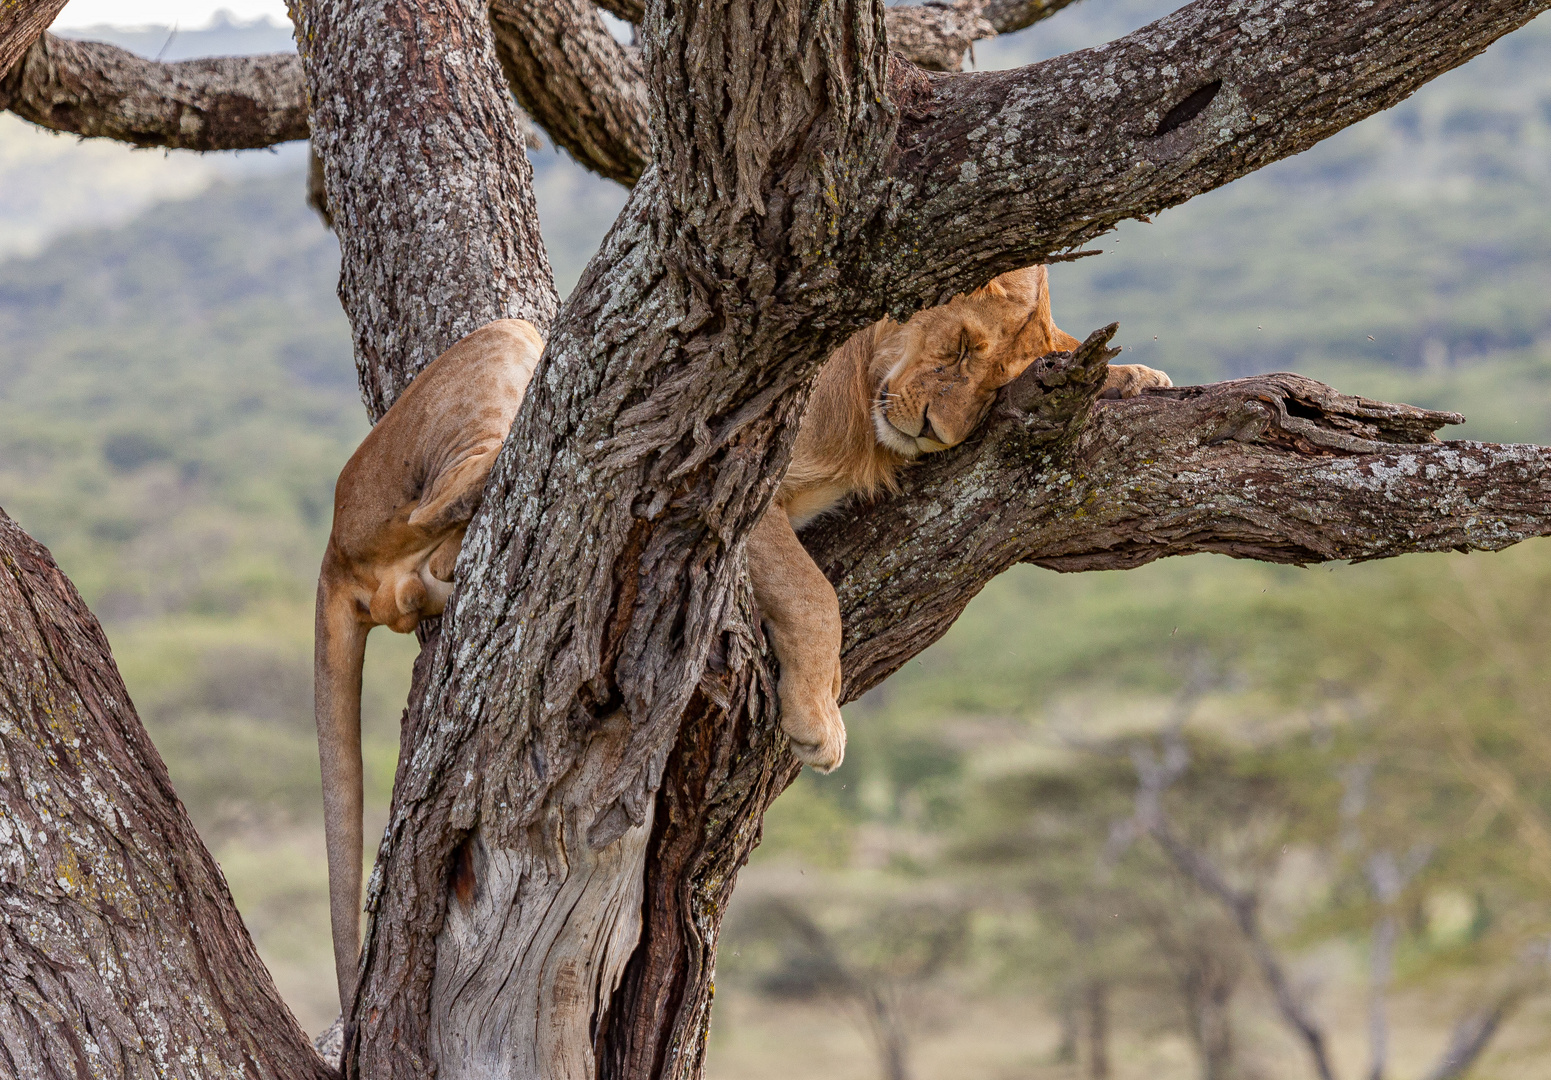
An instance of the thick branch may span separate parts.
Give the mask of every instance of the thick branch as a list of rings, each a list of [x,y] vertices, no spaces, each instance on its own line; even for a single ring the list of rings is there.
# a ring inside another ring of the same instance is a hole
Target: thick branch
[[[288,54],[213,58],[164,63],[148,60],[110,44],[66,39],[44,34],[0,83],[0,105],[43,127],[88,136],[105,137],[138,145],[207,151],[258,148],[309,137],[304,77],[299,58]]]
[[[584,167],[628,186],[637,182],[651,155],[645,88],[638,50],[617,43],[588,0],[556,0],[545,4],[492,0],[489,10],[502,65],[514,94],[528,114]],[[961,0],[957,3],[889,7],[884,14],[889,46],[910,61],[928,69],[950,71],[961,68],[964,54],[973,41],[1023,28],[1060,10],[1074,0]],[[600,6],[635,23],[644,18],[644,6],[629,0],[613,0]]]
[[[490,17],[501,65],[511,89],[525,111],[584,167],[627,186],[636,183],[650,158],[645,88],[638,49],[622,46],[614,39],[589,0],[548,0],[542,4],[524,0],[490,0]]]
[[[485,490],[483,509],[464,541],[450,618],[423,668],[389,830],[373,885],[357,1039],[361,1071],[375,1077],[416,1075],[415,1055],[436,1061],[444,1080],[481,1071],[549,1078],[592,1075],[592,1053],[609,1076],[693,1075],[703,1039],[716,929],[738,865],[756,838],[759,815],[792,773],[762,675],[742,546],[778,482],[806,379],[854,327],[828,316],[842,281],[833,255],[865,225],[863,188],[873,190],[890,141],[880,9],[867,1],[822,5],[778,0],[768,18],[751,21],[742,3],[655,4],[644,26],[655,157],[550,334],[544,362]],[[446,869],[461,850],[479,887],[449,897]],[[659,788],[683,794],[682,810],[656,814]],[[653,919],[637,949],[643,911]]]
[[[1251,6],[1200,0],[1118,41],[1021,69],[985,74],[927,75],[901,64],[891,72],[891,96],[901,109],[896,187],[888,219],[894,228],[870,275],[879,293],[903,313],[982,283],[996,273],[1041,260],[1099,235],[1124,219],[1150,215],[1301,150],[1405,97],[1551,6],[1551,0],[1414,0],[1358,5],[1339,0],[1273,0]]]
[[[64,7],[66,0],[0,0],[0,78],[4,77],[11,67],[46,30]]]
[[[192,1075],[325,1080],[330,1074],[287,1011],[237,914],[219,869],[200,841],[130,703],[100,626],[47,553],[0,511],[0,911],[0,1074],[41,1080]]]
[[[1004,391],[1004,404],[977,443],[911,469],[904,493],[817,528],[803,538],[839,590],[845,618],[847,697],[872,687],[942,633],[986,581],[1021,560],[1065,571],[1134,567],[1161,557],[1209,551],[1268,561],[1302,564],[1341,559],[1372,559],[1416,551],[1498,549],[1551,531],[1551,447],[1436,441],[1431,431],[1460,417],[1346,396],[1309,379],[1283,374],[1163,391],[1128,401],[1101,401],[1070,449],[1043,444],[1049,424],[1010,405],[1016,395],[1061,378],[1074,362],[1056,354]]]

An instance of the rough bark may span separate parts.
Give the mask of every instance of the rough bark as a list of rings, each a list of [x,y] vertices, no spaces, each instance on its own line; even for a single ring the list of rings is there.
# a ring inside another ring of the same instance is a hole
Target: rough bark
[[[400,784],[375,886],[358,1046],[364,1075],[415,1075],[414,1054],[442,1039],[433,1021],[477,994],[485,1026],[462,1041],[459,1060],[438,1056],[440,1075],[590,1076],[595,1043],[605,1058],[696,1067],[718,911],[699,903],[699,889],[724,901],[732,867],[693,882],[647,878],[647,902],[689,913],[689,929],[670,925],[667,982],[684,985],[684,940],[706,959],[683,1005],[655,1018],[644,1043],[618,1047],[620,1025],[598,1023],[603,1014],[645,1020],[608,1007],[619,965],[635,953],[596,947],[596,939],[634,947],[642,907],[613,907],[620,892],[609,865],[640,880],[648,843],[689,826],[691,863],[703,865],[701,826],[728,829],[746,851],[764,806],[791,772],[751,660],[758,646],[742,559],[743,539],[773,491],[804,379],[851,328],[826,316],[838,290],[835,253],[862,225],[844,212],[870,174],[844,171],[842,162],[883,160],[889,132],[882,106],[881,18],[870,4],[834,5],[808,36],[793,32],[806,13],[792,2],[755,27],[733,6],[655,12],[648,25],[656,159],[550,337],[549,372],[531,393],[486,492],[486,506],[522,510],[482,515],[466,540],[451,623],[427,666],[427,687],[411,719],[422,735]],[[686,709],[703,717],[686,725],[710,747],[727,738],[726,693],[700,678],[714,655],[737,699],[755,707],[764,756],[687,761],[672,752]],[[448,852],[469,844],[473,906],[502,914],[469,953],[447,894]],[[690,773],[692,813],[653,818],[654,795],[672,766]],[[469,974],[451,999],[429,975],[452,961]],[[746,781],[707,800],[696,772]],[[507,988],[557,984],[570,988],[531,1004]],[[569,913],[603,911],[613,920],[597,931]],[[654,974],[631,987],[645,998],[666,992]],[[730,811],[707,821],[707,801]]]
[[[1551,0],[1413,0],[1357,5],[1338,0],[1200,0],[1113,43],[1012,71],[930,76],[899,64],[890,91],[901,112],[888,236],[868,270],[902,314],[1096,237],[1123,219],[1148,216],[1310,146],[1352,123],[1392,105],[1551,6]]]
[[[1129,401],[1100,401],[1068,453],[1030,447],[1028,422],[1007,404],[974,445],[941,455],[907,472],[904,493],[809,531],[803,540],[838,587],[846,629],[847,698],[863,693],[944,632],[984,582],[1019,561],[1065,571],[1129,568],[1169,555],[1207,551],[1266,561],[1300,564],[1387,557],[1413,551],[1496,550],[1551,530],[1551,448],[1436,441],[1431,433],[1459,416],[1347,397],[1301,376],[1281,374],[1150,393]]]
[[[979,14],[1000,34],[1015,32],[1050,17],[1076,0],[985,0],[979,7]]]
[[[106,137],[136,145],[207,151],[258,148],[309,137],[303,71],[297,57],[285,54],[200,59],[170,63],[151,61],[110,44],[66,39],[44,34],[0,82],[0,105],[43,127],[93,137]]]
[[[0,77],[4,76],[12,66],[45,31],[65,5],[66,0],[0,0]]]
[[[358,372],[369,413],[378,419],[418,371],[463,335],[496,318],[526,318],[547,336],[558,303],[531,193],[531,167],[523,150],[519,115],[500,77],[484,9],[470,0],[381,0],[348,6],[293,0],[290,7],[312,103],[313,145],[323,160],[326,193],[343,256],[339,296],[352,325]]]
[[[489,11],[498,55],[511,89],[524,110],[584,167],[627,186],[636,183],[651,157],[644,77],[638,50],[618,44],[588,0],[550,0],[544,4],[524,0],[491,0]]]
[[[348,6],[293,0],[316,137],[345,262],[341,286],[369,411],[379,416],[415,372],[461,334],[497,316],[528,317],[551,338],[547,356],[466,540],[447,626],[419,663],[391,820],[370,890],[371,918],[345,1065],[355,1076],[696,1076],[701,1067],[720,914],[768,804],[795,773],[775,721],[769,664],[743,572],[743,543],[779,478],[809,375],[851,331],[889,310],[900,315],[1228,181],[1389,105],[1551,4],[1551,0],[1196,3],[1122,41],[1009,74],[936,76],[886,56],[883,8],[872,2],[742,4],[656,0],[641,22],[652,162],[603,248],[560,318],[533,212],[527,165],[484,9],[470,0],[375,0]],[[1289,562],[1507,543],[1547,532],[1548,449],[1428,442],[1446,415],[1362,402],[1288,375],[1094,405],[1108,340],[1099,336],[1074,357],[1049,357],[1005,394],[995,420],[973,445],[912,470],[904,496],[865,508],[811,538],[847,613],[846,694],[861,693],[931,642],[991,575],[1021,559],[1068,570],[1127,565],[1201,549]]]
[[[546,4],[521,3],[517,0],[492,0],[490,11],[499,55],[513,91],[527,113],[583,166],[628,186],[638,181],[651,156],[644,78],[638,49],[617,43],[588,0],[559,0]],[[1072,0],[962,0],[958,3],[890,7],[884,12],[888,45],[906,59],[930,70],[955,71],[962,67],[964,54],[973,41],[1025,28],[1067,6]],[[637,24],[645,17],[644,6],[625,0],[598,5]]]
[[[75,1080],[79,1077],[227,1077],[324,1080],[330,1074],[284,1006],[241,923],[218,867],[201,843],[126,694],[101,628],[47,552],[0,511],[0,912],[0,1074],[32,1080]]]

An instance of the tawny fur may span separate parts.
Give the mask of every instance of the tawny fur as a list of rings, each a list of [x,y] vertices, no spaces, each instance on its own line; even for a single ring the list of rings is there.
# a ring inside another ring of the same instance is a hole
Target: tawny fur
[[[913,458],[957,445],[970,435],[990,409],[997,391],[1043,354],[1076,349],[1080,342],[1056,327],[1051,316],[1046,268],[1039,265],[1001,275],[983,288],[921,312],[902,325],[886,319],[855,335],[831,357],[818,376],[793,449],[790,466],[772,507],[749,538],[750,580],[780,666],[781,723],[799,759],[825,772],[842,763],[846,737],[839,710],[841,626],[837,594],[798,540],[795,531],[850,499],[893,488],[899,471]],[[1172,385],[1164,373],[1139,365],[1111,365],[1103,394],[1132,397],[1149,387]]]
[[[544,345],[536,330],[523,320],[494,321],[460,340],[423,370],[367,436],[341,472],[336,486],[333,526],[321,568],[316,606],[315,708],[322,772],[332,934],[341,1007],[348,1014],[358,966],[362,865],[362,766],[360,736],[361,672],[367,633],[379,624],[405,634],[444,610],[465,528],[478,504],[490,469],[511,426]]]

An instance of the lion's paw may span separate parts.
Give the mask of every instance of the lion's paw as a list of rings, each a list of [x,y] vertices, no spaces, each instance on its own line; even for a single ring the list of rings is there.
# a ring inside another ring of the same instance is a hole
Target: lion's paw
[[[792,692],[783,686],[781,696],[781,727],[790,740],[792,753],[805,764],[825,773],[832,771],[842,763],[846,742],[846,731],[835,695],[827,692]]]
[[[1139,395],[1146,389],[1172,387],[1172,381],[1165,372],[1138,364],[1109,365],[1104,387],[1099,396],[1108,399],[1132,398]]]

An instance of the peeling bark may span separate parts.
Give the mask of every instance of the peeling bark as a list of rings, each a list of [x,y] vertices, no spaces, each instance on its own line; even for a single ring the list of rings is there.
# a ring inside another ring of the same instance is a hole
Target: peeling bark
[[[203,151],[259,148],[309,137],[303,71],[297,57],[286,54],[214,58],[165,63],[147,60],[114,45],[61,38],[45,33],[0,82],[0,106],[42,127],[92,137],[105,137],[144,147],[152,146]]]
[[[101,628],[47,552],[0,511],[0,1073],[31,1080],[187,1076],[325,1080],[330,1074],[284,1006],[235,910],[220,871],[201,843],[126,694]]]

